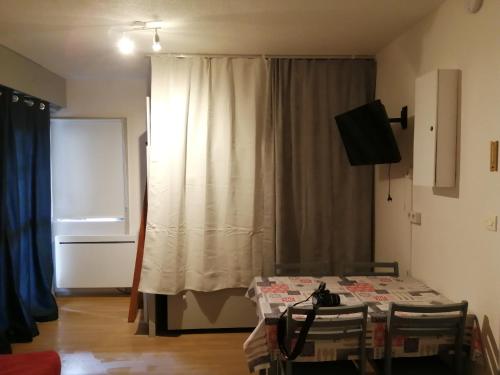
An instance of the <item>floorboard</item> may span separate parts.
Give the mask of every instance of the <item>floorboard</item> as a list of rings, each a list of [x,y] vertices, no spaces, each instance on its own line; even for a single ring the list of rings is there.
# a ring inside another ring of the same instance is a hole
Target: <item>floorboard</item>
[[[91,297],[58,297],[60,317],[58,321],[39,324],[40,335],[31,343],[13,345],[14,353],[48,350],[55,350],[59,352],[63,365],[63,374],[160,374],[231,375],[248,374],[242,346],[249,333],[217,333],[185,334],[178,337],[150,337],[143,335],[136,335],[137,323],[127,323],[127,317],[130,298],[121,296]]]

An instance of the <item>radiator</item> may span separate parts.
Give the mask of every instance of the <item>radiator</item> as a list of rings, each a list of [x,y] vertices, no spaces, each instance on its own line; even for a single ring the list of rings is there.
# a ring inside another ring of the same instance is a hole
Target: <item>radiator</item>
[[[55,239],[55,252],[54,250],[56,288],[108,288],[131,287],[135,262],[136,248],[136,237],[128,235],[102,236],[77,235],[57,235]]]

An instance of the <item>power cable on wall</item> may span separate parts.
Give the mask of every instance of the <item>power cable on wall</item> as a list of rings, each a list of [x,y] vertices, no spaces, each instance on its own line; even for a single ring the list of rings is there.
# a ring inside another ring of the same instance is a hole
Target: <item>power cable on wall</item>
[[[392,202],[391,189],[391,168],[392,164],[389,164],[388,169],[388,193],[387,200],[388,202]]]
[[[410,220],[409,223],[410,227],[409,240],[410,240],[409,245],[409,256],[410,256],[408,268],[408,276],[412,276],[412,272],[413,252],[413,225]],[[413,173],[411,167],[408,172],[408,177],[410,181],[409,186],[410,184],[410,212],[413,212]]]

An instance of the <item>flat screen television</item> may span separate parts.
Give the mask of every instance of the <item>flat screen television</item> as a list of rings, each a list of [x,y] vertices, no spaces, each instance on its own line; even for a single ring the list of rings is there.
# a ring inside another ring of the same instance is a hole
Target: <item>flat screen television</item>
[[[342,114],[335,116],[336,122],[351,165],[355,166],[366,165],[396,163],[400,161],[401,157],[390,123],[394,119],[389,119],[384,106],[379,99],[367,104],[351,110]]]

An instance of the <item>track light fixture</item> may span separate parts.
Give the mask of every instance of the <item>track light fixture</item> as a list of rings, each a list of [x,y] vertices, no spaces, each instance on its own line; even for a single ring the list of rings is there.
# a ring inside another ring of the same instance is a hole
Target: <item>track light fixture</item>
[[[158,33],[158,29],[162,29],[164,25],[164,21],[150,21],[152,22],[135,21],[123,31],[122,30],[122,35],[117,44],[117,46],[120,52],[125,55],[131,55],[135,50],[135,43],[127,34],[135,31],[139,31],[154,30],[152,49],[155,53],[161,51],[162,47],[160,42],[160,38]]]

